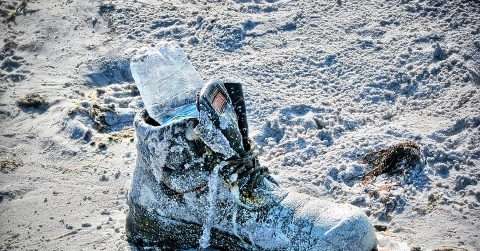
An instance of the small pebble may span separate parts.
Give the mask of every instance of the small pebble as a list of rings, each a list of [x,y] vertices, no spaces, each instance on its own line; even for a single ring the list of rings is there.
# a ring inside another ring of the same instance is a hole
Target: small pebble
[[[106,150],[107,148],[106,144],[104,143],[99,143],[98,145],[98,149],[102,150]]]
[[[387,230],[387,226],[383,225],[374,225],[374,227],[376,230],[377,231],[382,232]]]

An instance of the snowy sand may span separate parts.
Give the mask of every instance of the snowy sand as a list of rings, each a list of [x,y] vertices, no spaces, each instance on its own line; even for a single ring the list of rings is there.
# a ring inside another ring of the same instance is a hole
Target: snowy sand
[[[445,247],[480,251],[480,37],[480,3],[476,1],[409,0],[387,1],[299,1],[277,0],[191,1],[116,0],[112,1],[53,0],[29,1],[13,20],[11,13],[20,0],[0,1],[0,49],[0,250],[131,250],[125,240],[124,225],[127,208],[125,201],[135,161],[133,115],[143,106],[129,69],[129,59],[141,46],[154,46],[164,39],[180,43],[204,79],[235,79],[244,82],[251,134],[261,151],[261,160],[276,176],[282,185],[314,196],[361,207],[377,227],[383,246],[395,239],[410,247],[420,247],[426,250]],[[365,154],[405,141],[415,141],[421,148],[422,164],[394,176],[382,175],[369,183],[362,185],[362,177],[373,168],[361,161]],[[400,248],[384,246],[386,250]]]

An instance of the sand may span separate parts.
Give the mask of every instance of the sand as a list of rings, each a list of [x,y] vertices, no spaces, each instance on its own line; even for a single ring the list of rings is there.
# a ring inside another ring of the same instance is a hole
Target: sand
[[[480,251],[480,183],[480,14],[480,3],[476,1],[409,0],[395,1],[298,1],[278,0],[186,1],[117,0],[113,1],[54,0],[28,1],[24,9],[16,0],[0,1],[0,49],[0,250],[131,250],[125,239],[126,196],[136,157],[132,116],[144,106],[129,70],[129,60],[138,48],[155,45],[162,41],[175,41],[181,45],[203,79],[232,79],[244,82],[251,134],[261,151],[261,162],[275,174],[281,185],[318,197],[356,205],[363,208],[377,228],[382,239],[397,241],[397,247],[430,249],[446,247]],[[362,177],[374,167],[361,161],[365,154],[406,141],[416,142],[421,148],[422,162],[400,174],[381,175],[368,184],[362,183]],[[392,242],[382,241],[385,250]],[[17,15],[11,15],[17,5]]]

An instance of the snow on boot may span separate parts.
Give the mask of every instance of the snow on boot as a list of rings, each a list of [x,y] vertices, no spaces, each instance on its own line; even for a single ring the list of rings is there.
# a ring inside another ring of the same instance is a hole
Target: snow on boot
[[[254,147],[248,139],[245,113],[243,97],[232,96],[241,93],[239,85],[213,81],[204,86],[197,98],[198,116],[174,121],[162,126],[151,119],[146,111],[138,114],[134,123],[137,136],[137,163],[128,200],[130,210],[127,219],[127,233],[129,241],[139,248],[156,247],[169,249],[202,248],[210,247],[225,250],[371,250],[376,248],[375,233],[367,218],[360,209],[350,205],[334,203],[280,188],[269,174],[268,169],[259,165]]]

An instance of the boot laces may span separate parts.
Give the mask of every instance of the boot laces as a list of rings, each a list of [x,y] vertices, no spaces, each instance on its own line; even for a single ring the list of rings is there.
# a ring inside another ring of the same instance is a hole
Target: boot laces
[[[259,153],[252,148],[252,149],[241,156],[230,159],[226,161],[227,163],[222,172],[226,182],[230,185],[230,189],[236,203],[241,207],[252,210],[260,208],[265,205],[259,205],[255,194],[256,189],[260,187],[263,180],[266,179],[278,187],[278,184],[271,175],[267,167],[261,166],[257,157]],[[240,197],[246,198],[247,203],[243,202]]]

